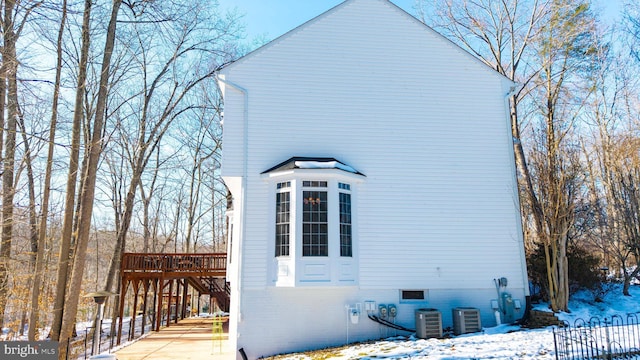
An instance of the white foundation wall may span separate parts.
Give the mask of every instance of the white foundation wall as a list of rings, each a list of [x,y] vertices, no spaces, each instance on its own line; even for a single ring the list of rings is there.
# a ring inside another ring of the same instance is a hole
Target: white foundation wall
[[[395,322],[400,325],[415,330],[415,310],[425,308],[434,308],[441,312],[443,328],[453,328],[452,309],[456,307],[471,307],[479,309],[483,327],[496,326],[496,320],[491,305],[491,300],[498,298],[496,288],[470,289],[463,291],[456,289],[429,290],[427,301],[404,303],[400,301],[399,289],[379,290],[360,290],[356,288],[267,288],[263,290],[243,290],[242,317],[237,327],[240,336],[237,343],[237,349],[243,348],[249,359],[252,359],[285,353],[324,348],[351,343],[384,338],[397,335],[411,335],[412,333],[392,329],[381,325],[369,319],[364,308],[366,301],[376,301],[376,306],[393,304],[397,307],[398,315]],[[359,303],[362,311],[357,324],[350,323],[346,306],[355,307]],[[507,287],[505,291],[524,304],[524,289],[514,289]],[[524,308],[516,313],[517,318],[521,318]]]

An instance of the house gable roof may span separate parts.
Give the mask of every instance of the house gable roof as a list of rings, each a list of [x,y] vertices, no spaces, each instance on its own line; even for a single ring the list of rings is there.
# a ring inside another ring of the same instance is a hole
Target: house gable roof
[[[350,4],[359,2],[370,3],[377,1],[388,5],[390,10],[396,12],[406,18],[407,22],[420,27],[434,35],[436,39],[439,39],[445,42],[452,48],[456,49],[461,55],[478,64],[491,73],[500,77],[511,84],[515,84],[514,82],[485,63],[472,54],[419,20],[389,0],[346,0],[321,14],[311,19],[269,42],[234,61],[223,66],[220,72],[224,74],[238,66],[242,66],[243,63],[249,61],[267,51],[278,44],[303,31],[317,22],[319,22],[344,8]]]
[[[261,174],[276,172],[287,170],[302,169],[336,169],[355,174],[364,176],[364,175],[350,166],[334,158],[328,157],[292,157],[287,160],[276,165],[262,172]]]

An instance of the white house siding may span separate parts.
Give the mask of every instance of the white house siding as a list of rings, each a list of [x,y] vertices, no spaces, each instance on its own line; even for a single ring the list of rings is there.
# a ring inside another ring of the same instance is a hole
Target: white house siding
[[[223,128],[225,140],[230,139],[235,139],[231,141],[225,141],[222,156],[222,164],[224,164],[223,175],[227,177],[241,177],[243,173],[244,137],[243,138],[244,128],[244,114],[245,98],[244,93],[240,90],[230,85],[226,85],[221,81],[219,81],[224,93],[224,107],[225,111],[223,119]],[[228,180],[226,186],[230,186]]]
[[[385,0],[351,0],[289,33],[224,69],[224,79],[247,89],[248,109],[246,209],[242,245],[242,299],[235,299],[243,318],[232,316],[239,333],[238,345],[255,355],[343,342],[345,336],[325,333],[335,324],[336,328],[347,321],[344,306],[352,300],[398,301],[398,289],[429,289],[429,307],[443,307],[443,319],[450,318],[450,304],[482,307],[483,320],[493,325],[489,299],[496,298],[493,278],[508,277],[509,291],[524,302],[526,288],[511,141],[505,98],[510,82]],[[292,156],[335,157],[366,175],[364,182],[357,186],[358,286],[344,289],[326,288],[322,290],[273,288],[267,276],[274,250],[269,247],[273,190],[259,173]],[[226,180],[243,175],[243,129],[244,93],[225,86],[223,173]],[[374,337],[380,332],[361,323],[351,339]],[[289,322],[301,312],[308,320],[306,332],[298,332]],[[400,312],[404,324],[411,327],[414,307]]]

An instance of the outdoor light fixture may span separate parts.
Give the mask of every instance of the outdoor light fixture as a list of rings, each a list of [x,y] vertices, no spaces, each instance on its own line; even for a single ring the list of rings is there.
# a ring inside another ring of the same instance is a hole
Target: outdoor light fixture
[[[107,297],[117,295],[116,293],[112,293],[107,291],[97,291],[85,295],[84,297],[92,297],[97,305],[97,311],[96,315],[97,317],[96,326],[94,329],[92,349],[92,355],[95,355],[99,353],[100,338],[101,334],[103,313],[103,306],[107,298]]]
[[[117,295],[116,293],[112,293],[107,291],[96,291],[98,292],[93,292],[85,295],[84,297],[93,297],[96,304],[101,305],[105,303],[107,297]]]

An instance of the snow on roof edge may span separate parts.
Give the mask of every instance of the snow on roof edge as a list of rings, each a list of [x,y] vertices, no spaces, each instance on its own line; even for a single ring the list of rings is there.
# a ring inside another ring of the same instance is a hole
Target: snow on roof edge
[[[358,173],[355,169],[349,166],[338,161],[329,161],[325,162],[317,161],[295,161],[295,167],[302,169],[338,169],[342,170],[356,174]]]

